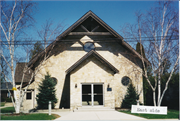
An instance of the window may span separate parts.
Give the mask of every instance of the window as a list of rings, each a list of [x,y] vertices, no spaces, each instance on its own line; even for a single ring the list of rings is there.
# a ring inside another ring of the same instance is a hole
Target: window
[[[52,77],[53,81],[56,86],[57,83],[57,79],[54,77]]]
[[[131,81],[129,77],[125,76],[124,76],[121,81],[121,82],[124,86],[128,86],[128,85],[130,82]]]
[[[86,42],[84,45],[84,51],[88,52],[92,50],[95,50],[95,46],[94,43],[90,42]]]
[[[26,94],[26,98],[27,100],[31,100],[32,96],[32,93],[31,92],[27,92]]]

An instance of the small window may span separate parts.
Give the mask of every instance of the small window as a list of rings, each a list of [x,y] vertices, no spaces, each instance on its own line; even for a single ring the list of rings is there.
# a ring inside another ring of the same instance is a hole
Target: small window
[[[31,100],[32,96],[32,93],[31,92],[27,92],[26,94],[26,98],[27,100]]]
[[[52,77],[54,85],[58,84],[57,83],[57,79],[54,77]]]
[[[88,52],[92,50],[95,50],[95,46],[94,43],[90,42],[86,42],[84,45],[84,51]]]
[[[121,81],[121,82],[124,86],[128,86],[130,82],[131,81],[129,77],[125,76],[124,76]]]

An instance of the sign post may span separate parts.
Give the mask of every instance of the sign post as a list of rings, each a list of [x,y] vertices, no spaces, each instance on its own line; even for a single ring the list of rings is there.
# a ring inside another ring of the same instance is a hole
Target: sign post
[[[49,111],[49,115],[51,115],[51,101],[49,101],[49,107],[48,105]]]

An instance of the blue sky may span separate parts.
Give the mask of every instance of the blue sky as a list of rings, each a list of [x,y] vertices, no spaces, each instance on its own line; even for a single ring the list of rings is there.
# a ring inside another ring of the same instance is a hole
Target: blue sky
[[[37,30],[41,30],[41,26],[47,22],[45,21],[50,19],[54,22],[53,25],[55,26],[59,23],[63,23],[63,27],[64,25],[66,27],[62,30],[64,31],[74,23],[86,13],[90,10],[93,12],[106,23],[117,32],[121,35],[122,35],[121,29],[120,26],[122,26],[128,23],[132,24],[136,22],[135,12],[138,11],[145,12],[155,5],[155,1],[35,1],[38,3],[37,10],[34,16],[35,21],[36,19],[35,27],[28,30],[29,37],[32,37],[33,40],[41,40],[37,34]],[[128,43],[134,48],[136,43],[132,42]],[[177,8],[178,6],[178,1],[177,3]]]
[[[65,27],[65,29],[70,26],[75,22],[87,12],[90,10],[93,12],[117,32],[121,34],[120,30],[120,26],[122,26],[126,23],[134,23],[135,21],[135,15],[134,13],[138,10],[144,11],[148,10],[151,6],[153,6],[155,1],[38,1],[38,10],[35,15],[34,17],[36,21],[35,27],[34,30],[40,29],[41,25],[46,22],[46,20],[50,19],[53,20],[54,24],[55,25],[62,22]]]

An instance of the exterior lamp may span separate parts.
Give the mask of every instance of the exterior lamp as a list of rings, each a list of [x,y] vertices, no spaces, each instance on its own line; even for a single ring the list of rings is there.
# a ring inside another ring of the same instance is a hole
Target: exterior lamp
[[[111,87],[110,86],[110,84],[108,84],[107,88]]]

